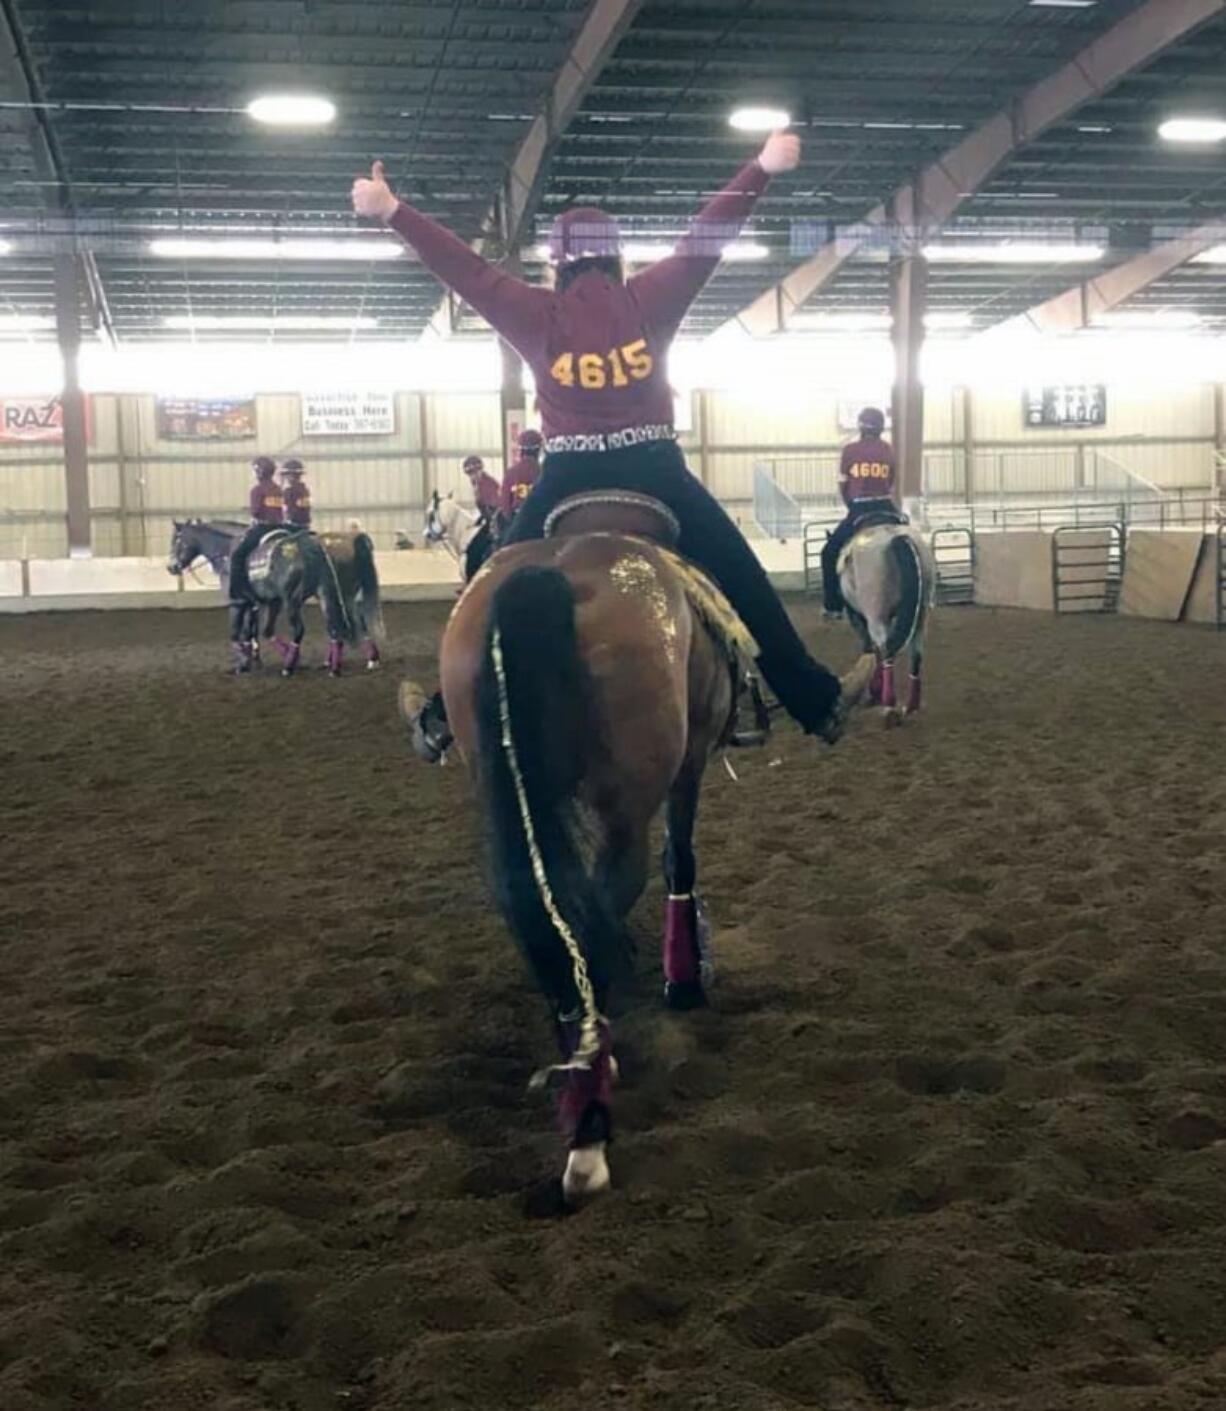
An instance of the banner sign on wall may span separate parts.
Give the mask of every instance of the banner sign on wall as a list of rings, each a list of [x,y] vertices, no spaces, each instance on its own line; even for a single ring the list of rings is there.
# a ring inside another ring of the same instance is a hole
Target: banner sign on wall
[[[312,393],[306,392],[301,395],[303,436],[342,436],[389,435],[395,432],[394,395],[389,391],[334,391]]]
[[[173,441],[216,440],[242,440],[255,438],[257,431],[255,399],[178,399],[158,398],[156,402],[156,431],[159,439]]]
[[[1067,385],[1027,389],[1024,395],[1024,422],[1029,427],[1101,427],[1107,423],[1107,388],[1100,384],[1071,384]]]
[[[883,397],[870,395],[860,398],[839,398],[837,412],[838,427],[842,432],[858,432],[858,421],[860,412],[869,406],[875,406],[884,412],[886,432],[892,431],[892,398],[888,394]]]
[[[61,400],[58,395],[46,396],[21,396],[0,398],[0,443],[61,443],[63,439],[63,417]]]

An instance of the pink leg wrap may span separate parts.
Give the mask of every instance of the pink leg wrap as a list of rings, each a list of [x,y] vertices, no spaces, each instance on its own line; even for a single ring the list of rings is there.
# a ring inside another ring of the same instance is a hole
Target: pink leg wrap
[[[288,658],[293,648],[293,644],[279,636],[274,638],[274,646],[284,661]]]
[[[381,655],[377,644],[372,640],[367,640],[365,650],[368,663],[378,663],[381,659]]]
[[[879,662],[870,681],[868,696],[870,704],[881,704],[883,684],[883,669]]]
[[[896,703],[895,676],[893,662],[883,664],[881,703],[887,709],[895,708]]]
[[[918,712],[921,706],[922,692],[921,676],[916,675],[909,676],[907,704],[906,708],[908,713]]]
[[[568,1144],[573,1143],[589,1105],[597,1102],[607,1108],[611,1106],[614,1078],[611,1030],[607,1023],[601,1022],[600,1027],[601,1050],[590,1069],[574,1069],[564,1073],[557,1095],[557,1110],[559,1125]],[[559,1025],[559,1040],[566,1060],[571,1057],[578,1042],[578,1023],[568,1022]],[[607,1115],[603,1123],[607,1129]]]
[[[663,951],[663,965],[665,980],[670,983],[694,983],[700,980],[700,956],[698,937],[696,904],[692,896],[682,897],[669,897],[666,902],[665,931]]]
[[[343,644],[339,641],[331,641],[329,645],[327,657],[327,666],[329,671],[335,675],[340,673],[343,659]]]

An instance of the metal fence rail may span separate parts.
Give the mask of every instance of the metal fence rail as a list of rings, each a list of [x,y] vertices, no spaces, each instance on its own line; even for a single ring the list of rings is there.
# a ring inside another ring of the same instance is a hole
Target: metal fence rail
[[[975,540],[972,531],[962,528],[936,529],[931,535],[930,540],[937,569],[936,600],[941,605],[966,605],[974,603],[975,577]]]
[[[1095,525],[1057,527],[1052,536],[1053,605],[1056,612],[1110,613],[1117,612],[1123,578],[1125,554],[1125,530],[1121,523],[1104,523]]]

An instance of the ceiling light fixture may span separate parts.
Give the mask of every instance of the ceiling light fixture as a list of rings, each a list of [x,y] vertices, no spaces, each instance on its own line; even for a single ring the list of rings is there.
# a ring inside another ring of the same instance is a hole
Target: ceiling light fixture
[[[1219,143],[1226,138],[1226,120],[1212,117],[1194,117],[1187,116],[1168,119],[1158,127],[1159,137],[1168,142],[1182,144],[1209,145]]]
[[[389,260],[400,258],[403,252],[399,245],[379,237],[357,237],[347,239],[324,240],[293,238],[282,240],[267,238],[228,239],[206,238],[164,238],[150,241],[149,253],[159,258],[182,259],[305,261],[351,261]]]
[[[163,326],[169,329],[189,331],[241,330],[262,331],[293,330],[331,330],[372,329],[378,326],[378,319],[369,316],[273,315],[266,317],[243,315],[172,315],[163,318]]]
[[[330,99],[309,95],[280,94],[262,96],[254,99],[247,105],[246,112],[253,120],[270,126],[300,128],[316,128],[330,124],[336,118],[336,106]]]
[[[769,132],[788,127],[792,120],[789,112],[778,108],[763,106],[746,106],[734,110],[729,116],[728,121],[730,126],[739,131],[750,132]]]
[[[1035,242],[993,243],[931,245],[925,248],[924,255],[932,263],[997,264],[1058,264],[1091,263],[1101,260],[1105,253],[1103,246],[1094,244],[1064,244]]]

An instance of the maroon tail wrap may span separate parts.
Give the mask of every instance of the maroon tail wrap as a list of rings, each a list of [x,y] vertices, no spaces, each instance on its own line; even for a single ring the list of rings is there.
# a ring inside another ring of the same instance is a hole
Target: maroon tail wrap
[[[599,1023],[600,1051],[590,1068],[575,1068],[563,1072],[557,1095],[557,1109],[559,1125],[569,1146],[581,1146],[609,1140],[611,1136],[611,1118],[610,1111],[615,1074],[612,1058],[611,1027],[603,1020]],[[565,1061],[569,1061],[578,1047],[580,1028],[578,1020],[558,1020],[557,1025],[558,1043]]]
[[[665,931],[663,953],[663,965],[666,983],[689,985],[699,983],[701,978],[701,957],[698,938],[698,921],[696,900],[691,896],[669,897],[666,902]]]

